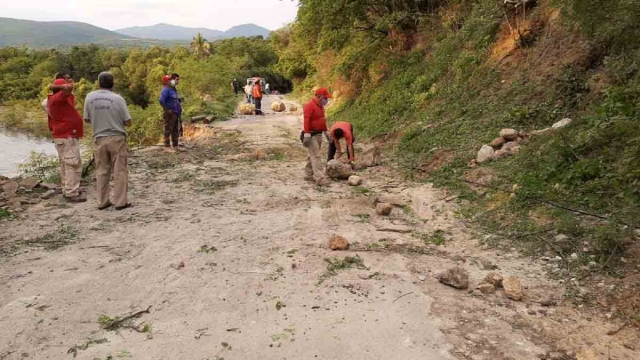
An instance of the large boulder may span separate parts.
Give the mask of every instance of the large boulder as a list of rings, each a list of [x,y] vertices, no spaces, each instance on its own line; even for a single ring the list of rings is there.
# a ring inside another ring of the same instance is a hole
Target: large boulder
[[[243,104],[239,106],[238,110],[239,114],[244,115],[250,115],[254,114],[255,110],[255,106],[252,104]]]
[[[500,136],[504,138],[505,140],[510,141],[516,140],[518,137],[518,131],[517,131],[514,129],[502,129],[500,132]]]
[[[464,269],[460,267],[454,267],[438,275],[437,278],[439,282],[453,287],[459,289],[467,289],[469,286],[469,277],[468,272]]]
[[[376,145],[369,145],[367,146],[362,146],[362,152],[354,164],[354,168],[357,170],[377,166],[382,164],[382,153],[380,148]]]
[[[563,128],[567,126],[572,123],[572,119],[568,118],[566,118],[552,125],[553,130],[554,129],[558,129]]]
[[[353,170],[350,165],[334,159],[328,162],[326,168],[326,174],[331,178],[339,180],[345,180],[349,179],[349,177],[353,175]]]
[[[482,163],[486,162],[490,160],[494,157],[495,153],[494,149],[491,146],[487,145],[483,145],[479,152],[478,151],[477,159],[477,163]]]
[[[26,177],[20,182],[19,186],[24,188],[28,190],[32,190],[33,189],[41,183],[41,182],[42,181],[32,177]]]
[[[286,104],[285,106],[284,102],[278,101],[274,101],[271,105],[271,109],[275,112],[284,112],[286,109]]]

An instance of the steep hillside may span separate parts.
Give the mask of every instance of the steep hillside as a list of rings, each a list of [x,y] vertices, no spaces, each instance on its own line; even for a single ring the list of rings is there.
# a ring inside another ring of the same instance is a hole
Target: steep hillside
[[[611,273],[634,273],[640,252],[637,230],[640,226],[640,85],[640,6],[634,1],[613,0],[601,7],[591,0],[545,1],[385,1],[375,4],[365,1],[337,1],[329,5],[313,0],[302,0],[296,23],[272,35],[274,46],[279,50],[280,70],[295,79],[300,95],[317,86],[329,86],[338,100],[329,108],[331,119],[351,121],[359,134],[385,143],[394,154],[393,158],[411,177],[428,180],[458,192],[465,209],[462,214],[485,230],[490,246],[519,246],[527,255],[561,257],[574,277],[586,276],[595,269]],[[494,160],[478,164],[473,161],[481,148],[497,138],[502,128],[512,128],[527,134],[516,155],[500,154]],[[573,120],[569,126],[537,136],[535,131],[545,129],[566,117]],[[640,309],[631,309],[631,315],[640,315]]]
[[[24,45],[32,47],[39,47],[76,44],[112,42],[130,38],[130,37],[84,23],[78,22],[43,22],[6,18],[0,18],[0,47],[5,46],[15,46]]]
[[[253,24],[247,24],[235,26],[224,32],[222,31],[205,28],[191,28],[161,23],[151,26],[133,27],[116,30],[116,32],[126,35],[144,39],[177,40],[191,40],[195,35],[199,33],[209,41],[228,38],[239,37],[244,37],[259,36],[268,37],[270,30]]]

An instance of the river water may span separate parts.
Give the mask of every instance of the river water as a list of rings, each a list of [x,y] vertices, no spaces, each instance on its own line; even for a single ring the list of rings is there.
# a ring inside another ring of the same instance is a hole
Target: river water
[[[57,155],[54,143],[49,139],[40,139],[17,133],[13,133],[0,129],[0,174],[11,177],[18,175],[18,170],[17,166],[28,159],[31,150],[49,155]]]

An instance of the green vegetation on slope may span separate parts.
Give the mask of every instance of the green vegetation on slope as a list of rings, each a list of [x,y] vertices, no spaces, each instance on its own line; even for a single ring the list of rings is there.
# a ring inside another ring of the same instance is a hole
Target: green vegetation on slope
[[[530,252],[541,253],[562,251],[563,255],[579,253],[586,261],[593,260],[611,270],[624,253],[638,244],[626,223],[640,228],[640,164],[637,160],[640,154],[640,27],[640,4],[636,1],[610,1],[582,0],[529,2],[526,11],[504,6],[502,1],[487,0],[393,1],[342,0],[329,3],[317,0],[301,0],[297,22],[271,35],[280,57],[279,70],[295,80],[300,95],[317,86],[329,86],[338,97],[330,118],[354,122],[357,132],[369,137],[395,140],[398,158],[409,175],[460,190],[472,204],[464,213],[491,231],[520,242]],[[533,139],[518,155],[471,170],[467,165],[482,145],[497,137],[501,127],[529,131],[545,128],[567,116],[575,121],[562,131]],[[462,180],[484,172],[494,179],[488,185],[510,191],[517,184],[516,197],[489,188],[487,196],[478,196]],[[606,222],[540,203],[540,199],[610,218]],[[561,249],[553,249],[546,244],[560,231],[572,240]]]

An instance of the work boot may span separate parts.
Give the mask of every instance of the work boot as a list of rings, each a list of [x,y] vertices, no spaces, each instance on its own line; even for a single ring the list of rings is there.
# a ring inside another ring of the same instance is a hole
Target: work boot
[[[70,197],[65,197],[66,201],[70,203],[83,203],[87,201],[87,197],[81,194],[76,196]]]

